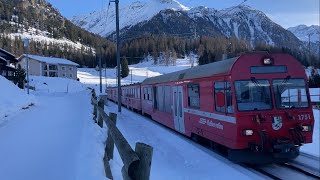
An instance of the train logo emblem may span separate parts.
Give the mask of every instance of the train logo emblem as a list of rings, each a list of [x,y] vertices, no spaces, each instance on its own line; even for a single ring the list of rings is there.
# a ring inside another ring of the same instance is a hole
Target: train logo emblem
[[[274,130],[278,130],[281,129],[282,125],[283,125],[282,121],[282,117],[280,116],[277,116],[273,117],[272,123],[272,127]]]

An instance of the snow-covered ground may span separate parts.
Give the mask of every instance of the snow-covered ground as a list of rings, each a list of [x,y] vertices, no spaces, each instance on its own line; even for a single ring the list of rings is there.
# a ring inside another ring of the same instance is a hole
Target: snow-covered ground
[[[174,180],[197,179],[201,180],[222,179],[249,179],[262,179],[262,178],[248,170],[232,162],[208,149],[197,144],[185,137],[161,125],[150,119],[123,108],[122,114],[118,114],[117,128],[118,127],[130,144],[134,149],[136,142],[142,142],[151,145],[153,148],[153,155],[151,173],[151,180]],[[114,159],[109,162],[115,179],[121,179],[121,169],[123,164],[117,151],[115,148]],[[110,104],[104,108],[113,113],[117,111],[117,105],[113,103],[108,103]]]
[[[0,76],[0,127],[3,122],[5,116],[8,116],[19,111],[23,111],[23,109],[33,105],[36,104],[36,98],[32,95],[27,96],[26,92],[20,89],[11,82],[6,79],[2,76]]]
[[[32,77],[34,83],[39,91],[30,91],[31,95],[27,96],[25,91],[18,90],[12,83],[0,76],[0,85],[1,89],[0,102],[0,111],[8,109],[7,113],[7,117],[0,117],[0,120],[6,122],[0,125],[0,137],[2,137],[0,143],[0,179],[3,180],[92,180],[105,180],[102,158],[104,154],[104,144],[106,137],[106,130],[98,127],[92,120],[92,106],[90,102],[90,92],[81,83],[72,80],[40,77]],[[23,107],[35,101],[29,101],[29,96],[33,97],[37,100],[35,104],[27,109],[19,110]],[[43,82],[47,83],[52,90],[48,91],[44,88]],[[68,84],[71,89],[76,89],[65,93],[65,87]],[[14,112],[9,109],[13,107],[17,107]]]
[[[86,87],[85,85],[77,81],[71,79],[52,77],[46,77],[34,76],[30,76],[30,86],[34,87],[36,89],[36,93],[42,93],[40,92],[49,93],[72,93],[82,91],[87,88]]]

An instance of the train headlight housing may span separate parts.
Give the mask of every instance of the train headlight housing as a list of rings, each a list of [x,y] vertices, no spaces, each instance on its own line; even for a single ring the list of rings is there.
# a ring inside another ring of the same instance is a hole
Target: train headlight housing
[[[308,132],[312,131],[312,126],[310,125],[302,125],[302,131],[304,132]]]
[[[253,134],[253,130],[247,129],[245,130],[243,130],[243,135],[246,136],[252,136]]]
[[[264,58],[263,60],[263,64],[266,65],[272,65],[273,64],[273,60],[270,58]]]

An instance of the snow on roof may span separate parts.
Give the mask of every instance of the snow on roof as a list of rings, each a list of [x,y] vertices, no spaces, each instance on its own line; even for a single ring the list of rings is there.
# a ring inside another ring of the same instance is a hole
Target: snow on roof
[[[7,62],[8,61],[4,58],[0,56],[0,60]]]
[[[34,55],[29,55],[28,53],[28,57],[35,60],[42,62],[44,62],[50,64],[60,64],[67,65],[78,66],[80,65],[69,60],[61,58],[49,57],[40,56]],[[22,55],[25,57],[26,57],[26,54]]]
[[[0,51],[1,51],[15,58],[15,57],[16,56],[11,53],[1,48],[0,47]]]

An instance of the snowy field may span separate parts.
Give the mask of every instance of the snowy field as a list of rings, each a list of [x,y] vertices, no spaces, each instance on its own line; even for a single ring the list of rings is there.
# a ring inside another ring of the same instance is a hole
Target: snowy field
[[[187,59],[178,59],[176,66],[168,65],[170,66],[160,65],[154,65],[152,61],[148,61],[141,63],[129,66],[130,71],[129,76],[121,80],[122,85],[127,84],[136,83],[140,82],[149,77],[152,77],[177,71],[187,69],[191,67],[190,60],[186,58]],[[99,73],[96,69],[86,68],[79,68],[78,71],[78,77],[82,83],[89,87],[97,88],[96,89],[98,93],[99,88],[98,84],[100,83]],[[102,77],[103,89],[105,89],[106,85],[111,86],[116,86],[117,82],[116,73],[116,68],[111,69],[107,69],[105,72],[104,68],[102,72]]]

